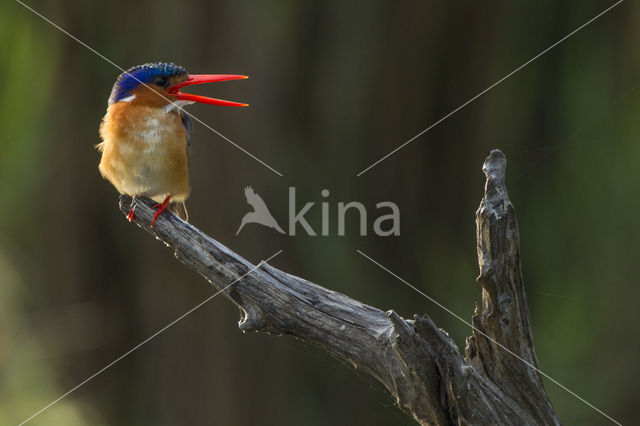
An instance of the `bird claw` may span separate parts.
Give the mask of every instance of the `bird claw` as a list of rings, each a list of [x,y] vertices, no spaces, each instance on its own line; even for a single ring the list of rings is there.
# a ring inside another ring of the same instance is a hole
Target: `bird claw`
[[[126,219],[130,222],[131,222],[135,219],[134,204],[136,200],[136,196],[132,194],[131,199],[130,209],[126,217]]]
[[[167,196],[164,201],[160,204],[157,204],[151,208],[157,210],[153,218],[151,224],[152,229],[156,220],[161,213],[167,209],[171,196]]]

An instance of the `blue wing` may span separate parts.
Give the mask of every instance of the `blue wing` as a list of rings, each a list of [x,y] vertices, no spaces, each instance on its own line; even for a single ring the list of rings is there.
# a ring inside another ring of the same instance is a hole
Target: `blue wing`
[[[193,123],[189,115],[184,112],[185,111],[180,111],[180,115],[182,124],[186,131],[187,137],[187,147],[191,146],[190,145],[190,137],[193,130]]]

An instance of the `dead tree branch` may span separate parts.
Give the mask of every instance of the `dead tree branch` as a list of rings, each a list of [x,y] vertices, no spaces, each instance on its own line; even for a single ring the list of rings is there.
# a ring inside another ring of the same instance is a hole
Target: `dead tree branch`
[[[478,259],[481,272],[478,281],[482,286],[482,307],[476,307],[472,321],[475,328],[472,336],[468,337],[464,357],[445,331],[441,329],[426,315],[407,320],[390,310],[386,312],[264,264],[224,291],[225,296],[237,305],[241,313],[239,328],[245,332],[257,331],[280,335],[287,334],[315,344],[378,379],[396,399],[399,406],[423,425],[488,424],[535,424],[556,425],[560,422],[545,392],[540,375],[518,357],[537,367],[538,363],[534,352],[526,297],[520,271],[518,227],[513,206],[508,197],[504,181],[506,160],[503,153],[495,149],[484,163],[483,170],[486,176],[485,195],[476,214]],[[171,213],[163,213],[151,229],[150,223],[154,213],[151,200],[135,198],[135,223],[172,248],[180,261],[200,274],[218,288],[222,289],[255,267],[237,254]],[[122,195],[119,208],[126,214],[133,200]],[[509,349],[510,353],[495,342]]]

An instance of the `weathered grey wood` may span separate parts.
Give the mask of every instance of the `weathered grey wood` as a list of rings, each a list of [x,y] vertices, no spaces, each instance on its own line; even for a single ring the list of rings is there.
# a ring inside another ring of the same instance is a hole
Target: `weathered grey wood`
[[[493,150],[482,168],[486,176],[485,195],[476,213],[477,246],[480,274],[477,280],[482,286],[482,309],[476,308],[472,321],[474,327],[473,336],[468,338],[465,350],[468,361],[479,368],[501,389],[508,390],[514,399],[525,409],[541,418],[555,412],[545,392],[540,374],[532,366],[539,367],[534,350],[526,295],[520,269],[519,234],[514,208],[508,197],[505,181],[506,158],[500,150]],[[558,417],[554,416],[548,419],[559,423]],[[527,386],[518,386],[522,382]]]
[[[483,169],[487,177],[485,194],[477,213],[478,255],[481,273],[478,279],[483,288],[482,308],[477,308],[472,322],[477,329],[468,339],[464,358],[450,337],[427,316],[416,316],[411,320],[404,319],[391,310],[386,312],[264,264],[224,291],[225,296],[237,305],[241,313],[239,328],[245,332],[257,331],[281,335],[287,334],[315,344],[377,378],[397,400],[399,406],[424,425],[479,424],[560,424],[544,390],[540,374],[494,343],[493,338],[533,365],[538,366],[534,352],[523,282],[520,274],[518,230],[513,207],[508,198],[504,181],[506,162],[504,155],[495,149],[486,160]],[[222,289],[253,268],[252,264],[197,229],[168,212],[162,214],[151,229],[150,223],[154,213],[152,200],[135,198],[135,223],[172,248],[180,261],[200,274],[218,288]],[[126,215],[133,200],[127,196],[121,196],[120,208]]]

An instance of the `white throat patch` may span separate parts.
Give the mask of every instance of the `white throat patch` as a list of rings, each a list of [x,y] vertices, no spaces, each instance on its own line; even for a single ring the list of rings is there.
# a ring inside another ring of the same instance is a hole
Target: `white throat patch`
[[[192,101],[181,100],[177,100],[173,102],[168,104],[164,107],[165,113],[168,113],[175,109],[181,110],[184,106],[195,103]]]

